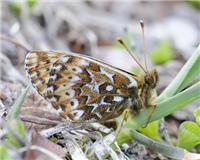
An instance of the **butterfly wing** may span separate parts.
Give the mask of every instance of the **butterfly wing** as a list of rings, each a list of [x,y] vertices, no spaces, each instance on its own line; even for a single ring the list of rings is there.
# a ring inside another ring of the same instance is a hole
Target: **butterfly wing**
[[[43,66],[38,69],[47,67],[45,66],[50,66],[50,70],[48,72],[44,72],[45,75],[43,79],[45,79],[45,91],[41,92],[41,87],[36,87],[44,96],[59,112],[62,116],[68,117],[72,120],[76,122],[83,122],[87,121],[94,122],[99,122],[114,118],[120,115],[128,104],[130,98],[130,94],[134,94],[137,86],[137,82],[133,75],[121,70],[89,57],[83,56],[78,54],[67,52],[54,52],[56,56],[60,57],[56,59],[52,58],[55,56],[46,56],[52,60],[48,63],[44,63],[40,62]],[[46,52],[45,55],[50,55],[50,52]],[[36,54],[40,52],[34,52],[30,54]]]
[[[25,60],[25,69],[28,76],[33,86],[38,92],[38,93],[44,97],[47,95],[45,95],[47,86],[46,87],[48,80],[48,76],[51,69],[52,64],[64,53],[57,52],[53,52],[37,51],[32,51],[28,53]]]

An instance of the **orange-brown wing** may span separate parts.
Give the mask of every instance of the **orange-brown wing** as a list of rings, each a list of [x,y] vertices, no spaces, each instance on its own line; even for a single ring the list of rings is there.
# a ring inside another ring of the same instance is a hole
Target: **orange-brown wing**
[[[51,69],[52,65],[63,53],[58,52],[54,52],[36,51],[32,51],[28,53],[25,60],[25,69],[29,78],[30,79],[33,86],[38,92],[38,93],[44,97],[46,96],[46,93],[47,83],[49,79],[49,73]]]
[[[72,120],[76,122],[84,122],[88,121],[93,122],[100,122],[117,117],[123,112],[124,108],[128,106],[131,101],[130,94],[134,94],[137,86],[137,83],[133,76],[127,73],[105,64],[88,57],[72,53],[63,52],[63,54],[55,61],[53,63],[50,70],[46,90],[46,98],[58,111],[62,116],[68,117]]]

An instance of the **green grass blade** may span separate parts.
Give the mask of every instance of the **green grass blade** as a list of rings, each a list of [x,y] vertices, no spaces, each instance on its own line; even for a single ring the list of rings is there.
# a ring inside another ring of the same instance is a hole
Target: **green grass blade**
[[[176,77],[170,84],[162,93],[158,98],[158,102],[160,102],[165,99],[170,97],[181,91],[183,89],[193,80],[198,76],[200,75],[200,44],[199,46],[195,52],[192,56],[183,67]]]
[[[200,154],[190,153],[192,152],[187,152],[187,151],[183,149],[178,147],[174,147],[170,145],[166,144],[160,143],[149,138],[141,134],[134,130],[132,130],[132,135],[134,139],[140,143],[141,143],[155,151],[156,151],[169,158],[175,159],[178,160],[199,160],[200,158]]]
[[[151,121],[154,121],[166,116],[176,111],[177,110],[182,108],[194,101],[200,98],[200,82],[199,82],[194,85],[190,87],[182,92],[159,103],[158,103],[157,107],[152,115]],[[142,113],[132,119],[134,123],[135,124],[132,124],[135,129],[136,129],[145,125],[146,124],[147,116],[151,109],[146,109],[140,112]]]
[[[15,102],[13,106],[12,106],[10,111],[8,115],[8,119],[11,120],[18,118],[19,113],[21,109],[21,108],[26,96],[29,89],[29,85],[26,89],[25,88]]]

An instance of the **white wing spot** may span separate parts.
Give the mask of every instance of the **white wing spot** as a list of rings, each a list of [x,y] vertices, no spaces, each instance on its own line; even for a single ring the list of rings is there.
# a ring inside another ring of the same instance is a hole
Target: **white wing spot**
[[[93,108],[91,112],[93,112],[98,106],[98,104],[94,103],[92,104],[88,104],[88,106],[92,106]]]
[[[99,86],[102,84],[96,84],[94,85],[90,84],[86,84],[85,86],[94,91],[98,93],[99,93]]]
[[[70,98],[71,98],[75,96],[75,91],[72,89],[70,89],[66,91],[66,95]]]
[[[49,86],[51,87],[47,87],[47,92],[53,92],[53,86]]]
[[[63,112],[61,108],[58,108],[57,111],[58,114]]]
[[[100,100],[100,105],[105,105],[110,104],[105,102],[104,101],[105,97],[102,97],[101,102]]]
[[[111,81],[113,83],[114,83],[113,76],[115,74],[112,74],[106,71],[102,68],[100,68],[101,75],[102,74],[103,74],[107,76]]]
[[[108,85],[107,87],[106,85],[106,90],[108,91],[112,91],[113,90],[113,86],[112,85]]]
[[[106,111],[107,112],[111,112],[112,111],[111,107],[108,107]]]
[[[73,112],[75,115],[75,119],[78,119],[84,114],[84,110],[74,110]]]
[[[54,80],[58,77],[57,76],[55,73],[54,75],[50,75],[49,78],[50,79]]]
[[[89,72],[90,78],[93,80],[89,83],[95,83],[95,77],[93,73],[91,71],[87,70],[88,74]]]
[[[98,94],[99,92],[99,86],[102,84],[95,84],[93,88],[93,90],[97,92]]]
[[[114,97],[113,101],[118,102],[124,101],[123,100],[124,98],[120,96],[114,96]]]
[[[78,76],[72,76],[70,80],[71,82],[75,82],[80,80],[82,79]]]
[[[56,65],[58,66],[53,66],[52,69],[58,71],[60,71],[62,67],[62,65]]]
[[[59,60],[64,63],[66,63],[69,59],[71,57],[63,56],[59,59]]]
[[[80,67],[74,66],[76,67],[72,67],[71,70],[72,72],[77,73],[82,73],[82,69]]]
[[[102,117],[102,115],[98,112],[96,112],[95,115],[97,115],[97,116],[100,120]]]
[[[80,65],[85,66],[89,66],[89,62],[83,59],[82,59],[79,61]]]
[[[35,71],[30,74],[30,78],[34,78],[33,77],[37,76],[37,72]]]
[[[71,107],[72,105],[72,110],[77,109],[78,105],[79,105],[79,101],[77,99],[73,99],[70,101]]]
[[[129,87],[135,87],[133,86],[137,87],[137,83],[135,79],[129,76],[126,78],[128,78],[130,82]]]

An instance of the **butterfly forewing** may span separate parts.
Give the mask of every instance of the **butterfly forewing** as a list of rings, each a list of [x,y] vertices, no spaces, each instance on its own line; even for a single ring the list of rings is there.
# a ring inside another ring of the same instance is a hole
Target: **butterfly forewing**
[[[136,92],[137,82],[133,75],[119,69],[113,67],[91,58],[77,54],[65,52],[47,52],[35,51],[28,54],[26,64],[27,62],[26,69],[30,78],[31,78],[33,84],[39,93],[45,97],[58,111],[62,115],[69,118],[74,121],[79,122],[91,121],[94,122],[102,122],[106,120],[114,118],[120,115],[131,100],[133,100]]]

